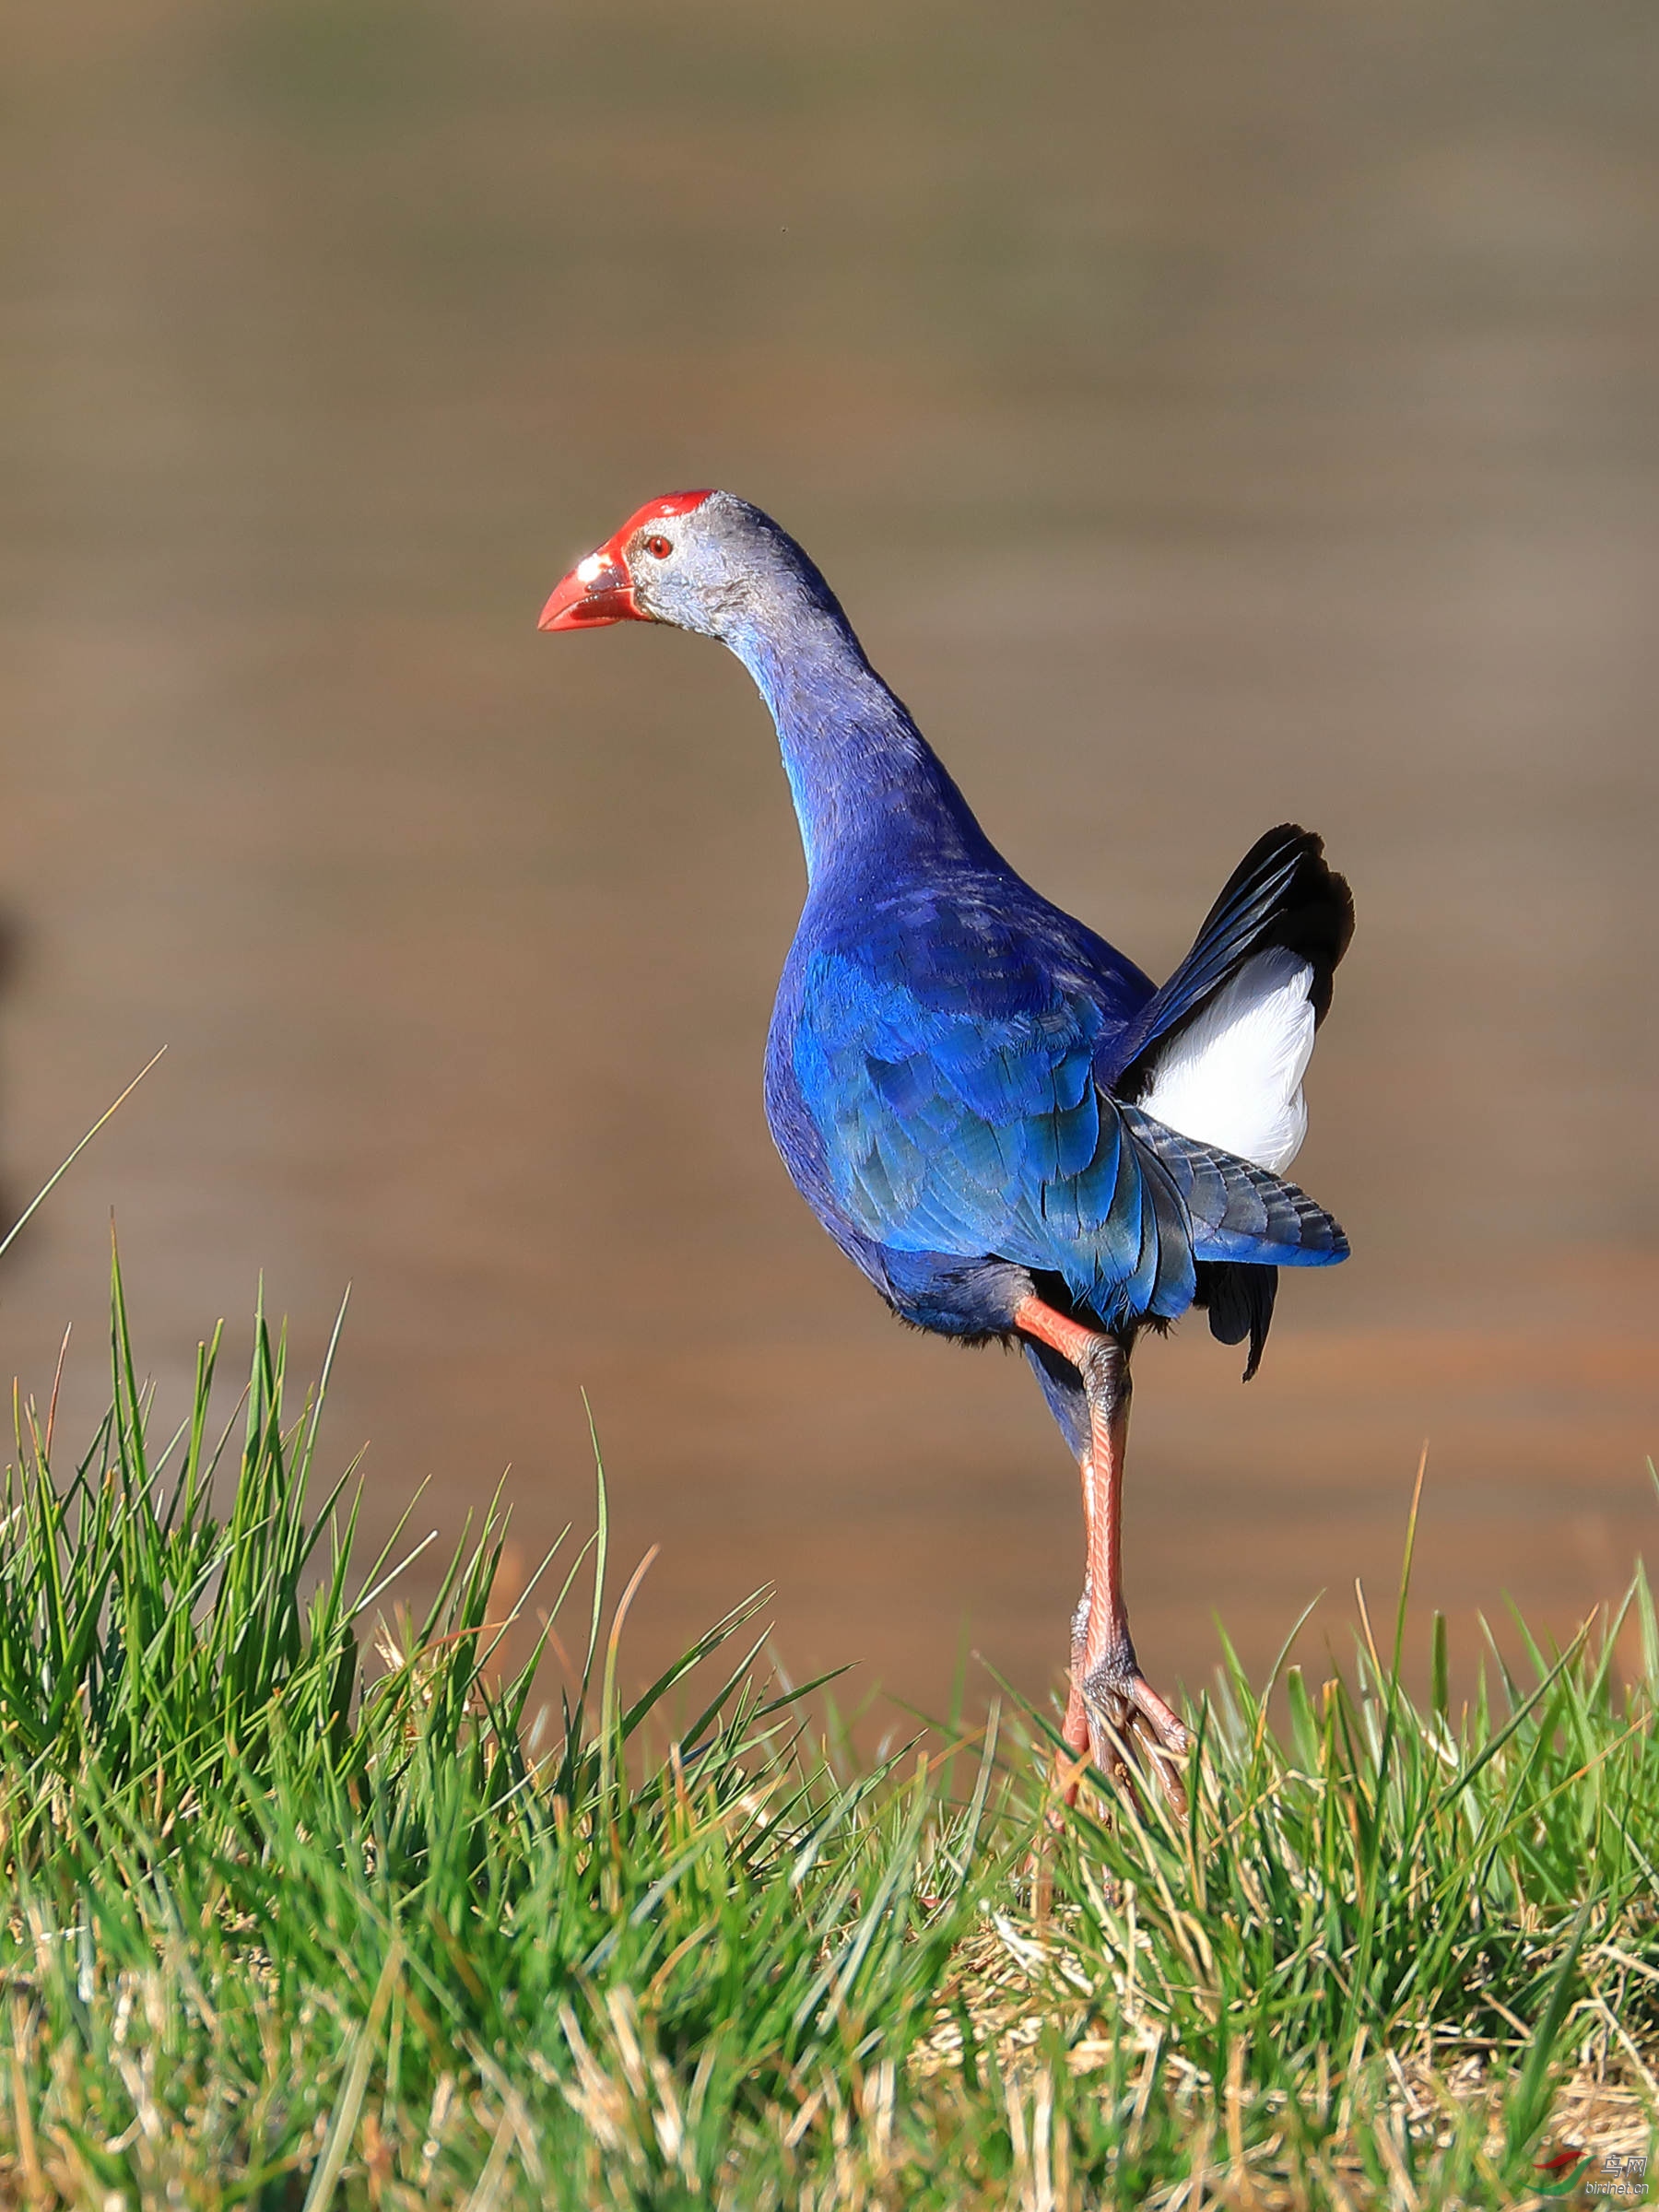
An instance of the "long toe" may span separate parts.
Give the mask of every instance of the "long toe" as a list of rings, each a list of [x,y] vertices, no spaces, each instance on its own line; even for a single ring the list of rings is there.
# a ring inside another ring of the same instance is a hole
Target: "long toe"
[[[1133,1794],[1133,1778],[1137,1757],[1131,1708],[1116,1692],[1092,1693],[1086,1700],[1090,1754],[1095,1768],[1118,1788]]]
[[[1124,1684],[1124,1695],[1135,1711],[1144,1734],[1149,1732],[1161,1748],[1174,1754],[1186,1754],[1193,1747],[1194,1738],[1176,1713],[1136,1672]]]
[[[1184,1820],[1190,1806],[1183,1774],[1184,1755],[1194,1741],[1192,1735],[1176,1722],[1177,1741],[1155,1736],[1146,1722],[1137,1715],[1136,1738],[1165,1801],[1178,1818]]]
[[[1085,1694],[1091,1751],[1097,1768],[1133,1801],[1135,1768],[1148,1769],[1166,1802],[1178,1816],[1185,1817],[1188,1802],[1181,1768],[1195,1739],[1177,1715],[1135,1670],[1110,1681],[1089,1683]]]

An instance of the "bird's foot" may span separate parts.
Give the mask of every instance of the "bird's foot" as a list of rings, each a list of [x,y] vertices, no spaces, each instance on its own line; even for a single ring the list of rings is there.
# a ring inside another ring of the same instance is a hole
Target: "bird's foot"
[[[1080,1679],[1080,1688],[1093,1761],[1113,1783],[1133,1795],[1135,1766],[1148,1766],[1168,1805],[1181,1817],[1187,1811],[1187,1797],[1179,1767],[1195,1740],[1179,1717],[1145,1679],[1131,1652],[1109,1654]]]

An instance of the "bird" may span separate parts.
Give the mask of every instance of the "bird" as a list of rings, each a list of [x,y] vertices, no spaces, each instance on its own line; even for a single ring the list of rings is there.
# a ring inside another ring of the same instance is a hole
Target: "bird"
[[[1338,1223],[1285,1175],[1306,1133],[1303,1077],[1353,925],[1353,897],[1313,833],[1288,822],[1260,837],[1223,887],[1187,953],[1162,985],[1027,883],[994,847],[906,707],[876,672],[833,592],[806,551],[770,515],[730,491],[700,488],[653,499],[566,574],[547,601],[537,627],[557,633],[648,620],[720,641],[744,664],[773,720],[804,849],[807,890],[778,990],[764,1057],[766,1118],[788,1174],[824,1230],[904,1323],[970,1346],[999,1342],[1022,1350],[1080,1471],[1084,1527],[1084,1587],[1070,1625],[1068,1687],[1057,1752],[1068,1803],[1089,1766],[1129,1791],[1144,1767],[1178,1807],[1193,1735],[1144,1676],[1131,1634],[1122,1569],[1122,1493],[1135,1339],[1197,1307],[1222,1344],[1248,1344],[1244,1380],[1260,1365],[1281,1269],[1339,1264],[1349,1250]]]

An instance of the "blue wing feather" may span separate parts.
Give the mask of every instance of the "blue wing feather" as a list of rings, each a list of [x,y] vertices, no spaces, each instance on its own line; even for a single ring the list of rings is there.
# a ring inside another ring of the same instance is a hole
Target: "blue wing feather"
[[[1196,1260],[1237,1260],[1261,1265],[1319,1265],[1335,1264],[1347,1255],[1348,1244],[1340,1226],[1298,1186],[1249,1161],[1181,1135],[1131,1105],[1119,1109],[1137,1143],[1158,1157],[1171,1175],[1186,1212]]]
[[[860,1235],[889,1252],[1006,1258],[1028,1268],[1061,1273],[1076,1295],[1116,1320],[1134,1312],[1176,1313],[1191,1301],[1194,1266],[1178,1193],[1158,1158],[1124,1139],[1120,1109],[1096,1088],[1090,1074],[1103,1016],[1087,991],[1065,988],[1001,945],[964,990],[964,979],[920,958],[914,938],[815,953],[805,963],[792,1044],[793,1074],[821,1139],[825,1171],[837,1200]],[[883,973],[871,952],[888,954]]]
[[[1113,1326],[1137,1316],[1173,1317],[1193,1302],[1197,1260],[1247,1258],[1268,1264],[1307,1264],[1340,1257],[1340,1232],[1302,1194],[1264,1171],[1177,1135],[1099,1087],[1094,1069],[1124,1022],[1113,1019],[1088,975],[1045,958],[993,913],[931,898],[862,915],[856,937],[798,947],[782,1039],[798,1098],[818,1137],[820,1212],[840,1216],[849,1250],[978,1262],[990,1256],[1063,1277],[1076,1299]]]

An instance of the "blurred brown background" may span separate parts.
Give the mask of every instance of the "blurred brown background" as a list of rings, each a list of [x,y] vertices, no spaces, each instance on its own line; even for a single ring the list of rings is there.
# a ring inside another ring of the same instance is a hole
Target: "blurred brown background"
[[[226,1312],[242,1341],[259,1268],[312,1369],[347,1280],[353,1297],[328,1444],[336,1465],[363,1440],[377,1527],[429,1476],[429,1519],[452,1534],[509,1462],[520,1561],[592,1504],[583,1384],[604,1440],[624,1562],[660,1540],[632,1644],[641,1668],[759,1582],[776,1581],[780,1646],[797,1670],[852,1659],[903,1694],[939,1700],[962,1632],[1028,1690],[1052,1680],[1079,1569],[1075,1477],[1024,1371],[901,1334],[794,1199],[763,1129],[759,1053],[802,872],[769,726],[735,662],[670,633],[540,639],[534,617],[556,577],[647,495],[691,482],[740,488],[801,535],[1016,865],[1161,975],[1249,841],[1285,816],[1316,824],[1355,884],[1361,924],[1315,1065],[1302,1179],[1349,1227],[1352,1265],[1288,1284],[1261,1380],[1194,1325],[1140,1358],[1126,1558],[1142,1653],[1155,1679],[1208,1671],[1218,1608],[1255,1665],[1320,1587],[1336,1634],[1354,1574],[1389,1589],[1419,1444],[1431,1440],[1420,1589],[1455,1610],[1458,1651],[1506,1590],[1559,1629],[1617,1585],[1653,1524],[1643,1455],[1659,1439],[1654,1136],[1659,517],[1659,31],[1648,5],[1194,6],[530,6],[527,0],[98,0],[14,18],[4,72],[4,805],[0,885],[15,946],[0,994],[0,1177],[18,1203],[159,1043],[170,1052],[0,1270],[0,1361],[43,1399],[65,1321],[76,1323],[60,1432],[83,1438],[104,1398],[105,1222],[116,1209],[140,1346],[176,1416],[198,1335]]]

